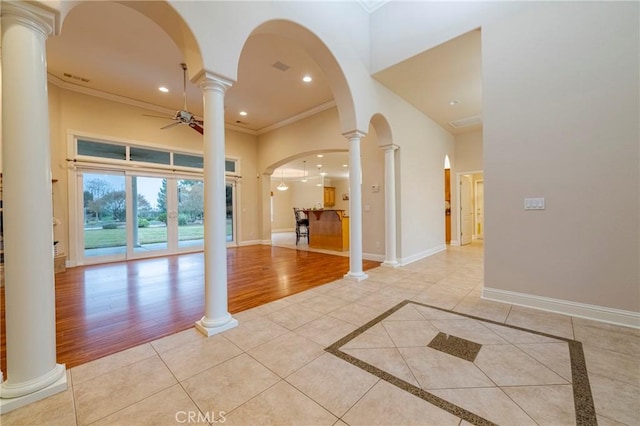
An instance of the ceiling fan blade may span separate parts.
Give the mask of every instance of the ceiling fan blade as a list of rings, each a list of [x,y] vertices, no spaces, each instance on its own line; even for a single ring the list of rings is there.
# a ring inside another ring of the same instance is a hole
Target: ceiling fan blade
[[[193,119],[192,121],[198,124],[203,125],[204,121],[203,120]]]
[[[191,122],[190,124],[189,122],[189,127],[190,127],[198,132],[203,135],[203,127],[199,124],[195,122]],[[201,121],[200,123],[202,123]]]
[[[161,127],[161,130],[167,129],[178,125],[182,123],[178,122],[175,122],[173,123],[172,123],[168,125]]]

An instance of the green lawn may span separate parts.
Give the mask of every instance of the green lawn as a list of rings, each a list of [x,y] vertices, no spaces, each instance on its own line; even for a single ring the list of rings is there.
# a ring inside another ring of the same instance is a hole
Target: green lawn
[[[84,231],[85,249],[126,246],[126,228],[118,228],[116,229],[92,229]],[[138,228],[138,235],[140,244],[147,244],[165,242],[167,241],[167,231],[166,227],[148,227],[148,228]],[[188,225],[179,227],[179,241],[203,239],[204,235],[204,229],[203,225]]]
[[[116,247],[126,246],[126,228],[118,228],[116,229],[84,229],[85,249]],[[138,229],[139,244],[147,244],[167,242],[167,227],[150,227]],[[199,240],[204,238],[204,225],[184,225],[179,227],[179,241]],[[232,223],[231,219],[227,219],[227,236],[231,235],[232,231]]]

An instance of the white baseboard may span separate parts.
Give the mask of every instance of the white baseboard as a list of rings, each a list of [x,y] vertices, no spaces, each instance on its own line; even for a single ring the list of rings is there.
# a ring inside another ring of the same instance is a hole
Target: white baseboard
[[[272,240],[270,239],[266,240],[262,240],[261,239],[260,244],[265,245],[272,245]]]
[[[271,232],[274,233],[281,233],[294,232],[297,230],[294,228],[280,228],[276,229],[272,229]]]
[[[451,246],[460,246],[460,244],[458,240],[451,240],[450,243]]]
[[[567,315],[613,324],[640,329],[640,312],[628,311],[594,305],[585,304],[569,301],[515,292],[504,290],[484,287],[482,295],[483,299],[491,300],[521,306]]]
[[[363,253],[363,259],[367,260],[383,262],[385,259],[385,255],[368,253]]]
[[[413,255],[398,259],[400,266],[403,266],[416,261],[433,255],[442,251],[446,251],[446,244],[442,244],[442,245],[417,253]]]
[[[238,246],[245,246],[256,245],[260,245],[264,243],[260,240],[246,240],[248,241],[243,241],[238,243]]]

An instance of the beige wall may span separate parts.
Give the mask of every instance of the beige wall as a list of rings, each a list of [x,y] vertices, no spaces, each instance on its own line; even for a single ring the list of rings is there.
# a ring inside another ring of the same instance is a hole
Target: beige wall
[[[638,2],[540,2],[528,4],[527,12],[488,24],[482,28],[486,226],[485,261],[485,286],[499,290],[636,312],[640,312],[640,209],[639,142],[639,62],[640,40],[638,24],[639,6]],[[524,197],[545,197],[546,210],[523,211]]]
[[[384,152],[378,145],[378,140],[375,130],[370,126],[368,135],[361,143],[362,175],[362,224],[363,246],[363,256],[371,258],[368,254],[379,255],[376,260],[384,260],[385,246],[385,190],[384,171],[385,167],[384,158]],[[372,187],[377,186],[379,191],[375,192]],[[336,198],[341,198],[341,194],[336,193]]]
[[[334,107],[259,136],[259,154],[260,160],[259,167],[261,172],[267,171],[269,167],[274,169],[278,166],[304,154],[309,153],[336,150],[348,150],[348,141],[341,133],[337,109]]]
[[[346,214],[350,213],[349,212],[349,200],[343,200],[343,194],[349,194],[349,179],[331,179],[331,184],[335,189],[336,197],[334,209],[341,210],[345,210]]]
[[[478,129],[473,131],[455,136],[455,153],[453,158],[451,158],[451,221],[451,227],[452,243],[455,244],[459,243],[459,206],[457,177],[459,173],[463,173],[483,170],[483,150],[482,129]]]
[[[202,139],[200,135],[185,126],[180,126],[166,130],[160,130],[162,120],[141,116],[144,114],[159,115],[154,111],[150,111],[124,104],[66,90],[49,83],[49,99],[51,128],[52,176],[59,181],[53,185],[54,207],[54,216],[63,222],[54,228],[54,235],[68,254],[70,250],[69,231],[73,224],[69,224],[69,205],[68,186],[69,168],[67,146],[69,133],[74,132],[108,139],[142,143],[149,143],[160,146],[177,147],[202,153]],[[240,159],[240,179],[237,185],[239,228],[238,242],[243,243],[259,239],[259,231],[258,210],[255,206],[258,198],[257,160],[256,137],[247,134],[226,130],[226,156]]]
[[[348,149],[348,141],[340,132],[340,126],[336,107],[260,136],[259,141],[260,166],[263,170],[304,155],[338,149],[343,150]],[[378,147],[377,138],[374,131],[361,141],[362,183],[362,203],[369,206],[369,211],[363,211],[363,227],[367,232],[363,233],[363,254],[384,255],[384,152]],[[291,201],[305,207],[313,207],[316,202],[323,203],[323,194],[320,187],[318,193],[300,188],[297,183],[287,181],[293,194]],[[348,202],[342,200],[342,193],[348,192],[348,183],[342,181],[336,189],[336,208],[343,208],[349,212]],[[274,221],[272,225],[274,230],[287,228],[284,223]],[[380,186],[380,192],[373,194],[370,189],[373,184]],[[278,176],[273,176],[272,185],[279,182]],[[336,181],[328,181],[326,186],[335,186]],[[287,209],[291,209],[295,204],[288,204]]]
[[[277,190],[277,185],[281,182],[274,180],[271,183],[271,192],[273,195],[271,196],[273,208],[272,216],[273,220],[271,225],[274,232],[292,231],[295,230],[295,220],[293,212],[293,192],[290,184],[287,184],[290,190],[284,191]]]

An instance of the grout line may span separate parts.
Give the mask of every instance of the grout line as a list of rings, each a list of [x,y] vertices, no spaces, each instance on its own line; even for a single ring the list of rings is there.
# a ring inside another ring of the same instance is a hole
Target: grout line
[[[419,305],[492,324],[554,339],[565,342],[569,345],[570,361],[572,372],[572,386],[577,424],[597,424],[596,416],[581,342],[566,338],[507,324],[445,309],[409,300],[405,300],[327,347],[326,351],[414,395],[434,405],[468,421],[475,424],[493,424],[492,422],[409,383],[340,350],[340,348],[409,303]],[[496,384],[497,388],[506,394],[501,387]],[[517,347],[513,342],[507,342],[512,346]],[[530,416],[524,409],[525,415]],[[532,357],[537,362],[544,365],[536,359]],[[561,376],[554,372],[559,377],[564,380]]]

